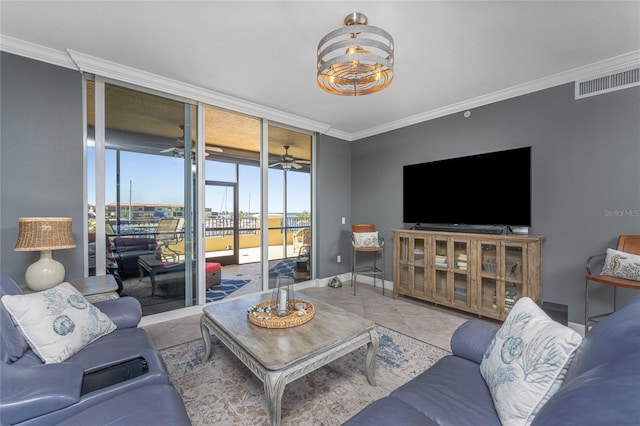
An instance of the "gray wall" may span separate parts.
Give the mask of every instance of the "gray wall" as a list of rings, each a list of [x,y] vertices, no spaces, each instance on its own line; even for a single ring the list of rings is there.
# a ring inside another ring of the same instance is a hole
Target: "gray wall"
[[[468,119],[459,113],[352,142],[352,210],[353,222],[375,222],[386,238],[391,238],[390,229],[411,226],[402,222],[402,165],[532,145],[532,233],[546,236],[543,248],[543,300],[569,305],[569,320],[583,323],[585,261],[588,256],[604,252],[607,247],[615,247],[618,234],[640,233],[640,123],[640,87],[633,88],[578,100],[573,99],[573,83],[474,109]],[[487,170],[477,176],[499,192],[494,200],[487,198],[487,202],[502,202],[505,198],[499,195],[500,170]],[[424,198],[425,208],[438,208],[437,192],[430,189],[431,182],[425,182],[425,191],[415,196]],[[589,295],[604,309],[610,297],[609,289],[595,289]],[[386,279],[392,280],[392,252],[390,244],[385,254]],[[615,217],[606,211],[632,212]],[[631,293],[622,291],[621,300]]]
[[[569,305],[570,321],[582,322],[584,293],[584,262],[589,255],[602,252],[615,245],[617,234],[640,233],[640,217],[630,215],[614,216],[606,211],[637,211],[640,207],[640,87],[574,101],[572,83],[528,95],[474,109],[470,118],[456,114],[353,142],[347,142],[322,135],[318,138],[316,179],[317,251],[317,276],[323,278],[350,271],[351,261],[350,224],[360,222],[375,223],[387,241],[391,242],[391,228],[406,226],[402,222],[402,165],[532,145],[532,175],[533,233],[547,236],[543,248],[543,296],[545,300]],[[82,201],[83,157],[81,99],[81,76],[77,72],[2,52],[1,56],[0,223],[0,269],[22,282],[25,268],[39,257],[37,253],[14,252],[18,217],[30,215],[72,216],[76,249],[56,251],[54,256],[65,264],[68,277],[82,275],[83,256],[81,232],[86,209]],[[437,207],[437,197],[426,182],[423,197],[427,208]],[[386,280],[392,280],[392,246],[389,242],[386,251]],[[481,178],[499,187],[499,171],[483,173]],[[609,294],[603,290],[592,292],[604,304]],[[342,256],[342,263],[335,262],[338,254]],[[341,216],[346,218],[345,226],[340,223]],[[631,292],[622,292],[623,299]]]
[[[318,250],[318,267],[315,275],[320,278],[331,277],[345,272],[350,271],[351,236],[351,174],[350,170],[351,162],[351,149],[350,142],[333,138],[321,134],[318,138],[316,154],[317,168],[315,172],[317,188],[316,207],[314,211],[317,216],[318,230],[316,234]],[[342,256],[342,263],[337,263],[337,255]],[[341,217],[345,217],[345,225],[341,223]]]
[[[56,216],[73,217],[73,234],[77,247],[73,249],[54,251],[53,257],[63,263],[66,269],[66,277],[83,277],[83,248],[82,232],[86,209],[82,202],[83,182],[82,103],[81,77],[78,72],[2,52],[0,58],[0,101],[1,109],[0,140],[0,270],[10,275],[20,284],[24,284],[24,272],[28,266],[39,258],[39,252],[14,252],[18,231],[18,218],[26,216]]]

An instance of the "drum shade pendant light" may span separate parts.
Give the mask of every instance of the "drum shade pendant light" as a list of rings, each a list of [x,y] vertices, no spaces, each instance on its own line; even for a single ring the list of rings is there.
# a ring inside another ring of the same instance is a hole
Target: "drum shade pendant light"
[[[317,51],[317,83],[324,90],[329,93],[346,96],[359,96],[378,92],[389,86],[393,80],[394,54],[394,42],[390,34],[380,28],[367,25],[368,19],[363,13],[355,12],[345,17],[344,21],[345,27],[332,31],[320,40]]]

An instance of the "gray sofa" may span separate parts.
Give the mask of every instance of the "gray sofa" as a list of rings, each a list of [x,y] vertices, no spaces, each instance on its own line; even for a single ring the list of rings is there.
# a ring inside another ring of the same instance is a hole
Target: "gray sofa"
[[[75,425],[141,425],[146,424],[191,425],[182,400],[170,383],[164,363],[145,331],[137,326],[141,318],[141,308],[138,301],[130,297],[122,298],[93,304],[115,323],[117,329],[87,345],[64,362],[44,363],[30,348],[2,303],[0,303],[1,326],[0,345],[0,425],[42,425],[62,424]],[[6,274],[0,273],[0,295],[21,293],[20,287]]]
[[[593,327],[579,346],[571,363],[561,387],[547,402],[533,419],[533,425],[640,425],[640,295],[633,298],[615,313]],[[392,392],[389,396],[374,402],[346,422],[347,426],[366,425],[481,425],[485,426],[501,424],[493,404],[490,392],[480,372],[480,365],[485,352],[498,329],[496,325],[477,320],[470,320],[457,329],[451,340],[452,354],[441,359],[433,366],[412,380]]]

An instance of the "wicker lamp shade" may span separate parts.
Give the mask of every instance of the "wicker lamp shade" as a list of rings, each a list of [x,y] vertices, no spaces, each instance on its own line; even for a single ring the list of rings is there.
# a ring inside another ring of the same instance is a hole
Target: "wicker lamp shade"
[[[40,259],[28,267],[25,274],[25,280],[28,287],[34,291],[45,290],[59,284],[64,280],[65,270],[62,264],[52,258],[52,250],[75,248],[75,245],[72,234],[72,219],[63,217],[25,217],[19,219],[19,234],[14,251],[41,251]]]
[[[72,233],[72,219],[63,217],[25,217],[19,219],[19,233],[15,248],[15,251],[33,251],[48,250],[67,249],[76,247]]]

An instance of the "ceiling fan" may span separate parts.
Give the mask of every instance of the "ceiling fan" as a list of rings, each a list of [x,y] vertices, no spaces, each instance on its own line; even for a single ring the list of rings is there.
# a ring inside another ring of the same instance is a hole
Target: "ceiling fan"
[[[184,145],[185,135],[184,128],[184,124],[179,126],[182,131],[182,135],[177,138],[176,139],[177,146],[164,149],[159,152],[161,153],[167,153],[172,152],[174,158],[184,158],[185,150]],[[216,152],[220,153],[223,152],[222,148],[211,146],[205,146],[205,157],[211,154],[206,151]],[[192,156],[196,155],[195,154],[195,147],[193,145],[196,141],[192,141]]]
[[[292,168],[297,169],[301,169],[305,165],[310,165],[310,160],[297,159],[290,155],[289,156],[288,149],[290,148],[289,144],[284,146],[285,151],[284,155],[280,155],[280,161],[275,163],[270,164],[269,167],[273,167],[278,166],[282,167],[282,169],[286,171]]]

